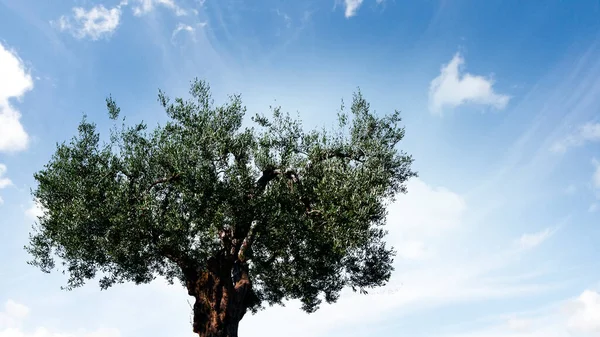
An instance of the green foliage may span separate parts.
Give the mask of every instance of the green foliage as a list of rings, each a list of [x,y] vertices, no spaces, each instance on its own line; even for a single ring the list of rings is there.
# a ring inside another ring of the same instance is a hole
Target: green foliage
[[[286,299],[300,299],[308,313],[316,310],[323,297],[328,302],[334,302],[344,286],[362,290],[385,284],[391,274],[393,253],[384,243],[386,206],[398,192],[405,192],[404,181],[417,174],[410,169],[413,158],[396,148],[405,134],[398,111],[382,118],[374,115],[359,91],[354,95],[349,114],[340,111],[337,126],[332,130],[304,130],[301,123],[276,108],[270,117],[259,115],[253,118],[254,128],[241,127],[245,111],[240,96],[232,96],[226,105],[214,106],[207,83],[195,80],[190,87],[191,100],[175,99],[173,103],[161,91],[158,97],[170,120],[150,131],[144,123],[113,128],[109,143],[101,143],[95,124],[84,118],[75,137],[68,143],[60,144],[49,163],[35,175],[39,185],[33,194],[47,211],[33,230],[27,251],[33,256],[32,264],[49,273],[54,267],[57,256],[69,277],[67,289],[81,286],[88,279],[99,277],[102,289],[120,282],[148,283],[158,275],[185,282],[184,261],[195,261],[204,269],[209,257],[227,253],[220,233],[231,231],[233,239],[232,244],[242,263],[248,263],[251,282],[260,302],[276,304]],[[106,102],[110,118],[116,121],[121,111],[110,97]],[[247,240],[248,250],[241,248],[242,239]]]

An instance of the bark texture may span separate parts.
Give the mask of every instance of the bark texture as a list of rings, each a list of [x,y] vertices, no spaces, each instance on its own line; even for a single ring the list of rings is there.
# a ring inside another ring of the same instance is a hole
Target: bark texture
[[[239,324],[253,300],[253,291],[248,276],[247,266],[243,265],[230,263],[221,259],[214,258],[209,261],[207,270],[200,272],[189,278],[187,284],[188,294],[196,299],[193,308],[193,331],[201,337],[237,337]]]

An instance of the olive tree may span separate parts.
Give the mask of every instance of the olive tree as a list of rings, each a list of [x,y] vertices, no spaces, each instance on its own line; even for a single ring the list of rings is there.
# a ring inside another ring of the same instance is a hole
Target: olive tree
[[[334,303],[345,286],[361,292],[385,284],[391,274],[394,251],[384,243],[386,207],[398,193],[406,193],[405,181],[417,174],[411,170],[412,157],[397,148],[405,133],[398,111],[381,117],[374,114],[360,92],[355,93],[348,113],[342,105],[335,124],[327,128],[305,130],[299,120],[275,107],[270,115],[254,115],[247,128],[243,123],[246,110],[237,94],[223,105],[215,106],[207,82],[195,80],[191,83],[190,98],[170,100],[162,91],[157,98],[168,116],[167,122],[150,130],[144,122],[126,125],[114,100],[109,97],[106,103],[113,126],[109,136],[102,142],[97,126],[84,117],[71,141],[59,144],[50,161],[35,175],[38,185],[33,194],[45,211],[34,226],[27,249],[32,257],[31,263],[46,272],[61,268],[68,276],[66,290],[82,286],[87,280],[98,279],[102,290],[121,282],[147,283],[158,277],[181,282],[193,298],[193,331],[200,336],[235,337],[244,314],[291,299],[299,299],[305,312],[314,312],[322,302]]]

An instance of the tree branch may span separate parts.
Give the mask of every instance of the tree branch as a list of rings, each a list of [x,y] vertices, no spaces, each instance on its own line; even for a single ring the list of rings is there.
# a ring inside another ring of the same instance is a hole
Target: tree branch
[[[301,201],[304,205],[306,209],[306,213],[307,215],[316,214],[321,214],[321,211],[312,209],[311,202],[309,198],[304,195],[304,193],[300,193],[300,199]],[[291,182],[297,184],[300,189],[302,189],[302,183],[296,171],[292,170],[286,170],[285,175]]]
[[[271,167],[264,170],[262,176],[257,180],[256,185],[256,194],[262,193],[266,188],[269,182],[276,178],[281,172],[277,169]]]
[[[187,255],[179,250],[174,248],[170,246],[160,244],[160,234],[153,230],[150,231],[153,244],[157,247],[158,253],[179,267],[186,277],[194,277],[194,273],[198,267],[197,263]]]
[[[321,160],[325,160],[333,158],[348,159],[354,160],[361,163],[364,163],[364,153],[362,150],[354,151],[350,153],[344,151],[340,149],[333,149],[335,150],[330,150],[322,154],[321,155],[318,159]]]
[[[164,183],[168,183],[176,180],[180,178],[180,174],[174,174],[174,175],[154,181],[148,188],[148,192],[149,191],[154,187],[160,184]]]
[[[252,223],[246,236],[243,240],[239,250],[238,253],[238,260],[243,263],[246,259],[247,258],[245,254],[247,249],[249,248],[254,238],[254,234],[255,232],[254,230],[258,223],[258,221],[254,220],[256,221],[252,221]]]

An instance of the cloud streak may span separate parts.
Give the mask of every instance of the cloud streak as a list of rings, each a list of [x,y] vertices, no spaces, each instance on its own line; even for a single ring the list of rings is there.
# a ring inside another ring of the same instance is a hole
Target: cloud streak
[[[525,249],[529,249],[534,248],[540,245],[553,235],[556,229],[547,228],[539,232],[523,234],[517,241],[517,243],[521,248]]]
[[[592,142],[596,142],[600,141],[600,123],[596,123],[588,122],[578,128],[576,132],[554,143],[551,148],[551,151],[557,153],[564,153],[571,148],[580,147],[588,143]]]

